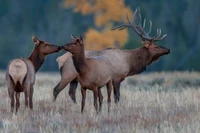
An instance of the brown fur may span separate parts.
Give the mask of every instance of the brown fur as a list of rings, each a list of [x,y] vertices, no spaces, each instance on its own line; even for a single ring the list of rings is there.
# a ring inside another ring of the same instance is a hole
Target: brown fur
[[[136,25],[134,21],[137,18],[136,13],[137,15],[137,10],[136,10],[133,17],[132,21],[131,22],[128,18],[128,23],[126,24],[122,24],[113,29],[113,30],[117,29],[122,30],[128,27],[133,29],[142,39],[142,42],[144,46],[136,49],[130,50],[122,50],[114,48],[110,48],[100,51],[89,51],[92,53],[91,58],[99,58],[99,56],[103,56],[107,58],[111,63],[110,66],[112,69],[114,74],[113,75],[112,81],[114,89],[115,102],[118,102],[120,97],[120,85],[123,80],[128,76],[132,76],[132,75],[141,73],[141,72],[145,71],[147,66],[156,61],[163,55],[171,53],[170,52],[170,50],[166,48],[156,45],[155,42],[161,40],[165,37],[166,37],[166,34],[161,37],[161,29],[158,29],[157,32],[156,36],[152,37],[149,36],[149,35],[151,31],[152,24],[150,21],[150,29],[148,33],[145,32],[145,20],[143,24],[140,24]],[[62,70],[61,73],[61,80],[58,85],[54,88],[54,98],[56,99],[57,96],[61,90],[63,90],[66,85],[71,81],[70,85],[69,94],[74,102],[76,102],[75,91],[76,93],[77,82],[75,81],[76,77],[76,73],[73,68],[72,65],[71,58],[64,63],[60,70]],[[141,16],[140,11],[138,8],[139,16]],[[140,22],[142,22],[141,17],[139,17],[140,19],[139,23]],[[70,72],[70,76],[66,74]],[[70,66],[71,67],[66,67],[66,66]]]
[[[60,47],[55,45],[52,45],[40,40],[37,37],[33,36],[32,39],[35,45],[35,46],[29,58],[25,59],[17,59],[11,60],[9,64],[8,63],[8,68],[6,74],[6,83],[8,88],[8,92],[11,100],[11,110],[13,113],[14,109],[14,102],[15,104],[14,97],[14,93],[16,93],[16,113],[18,110],[20,105],[19,100],[20,96],[20,92],[24,92],[25,94],[25,105],[28,106],[28,100],[29,102],[30,109],[33,109],[32,97],[33,93],[33,86],[35,82],[35,74],[41,66],[45,60],[46,55],[56,52],[60,51]]]
[[[147,45],[147,44],[139,48],[130,50],[123,50],[115,48],[107,49],[100,51],[87,51],[85,52],[85,56],[91,58],[106,57],[111,63],[111,67],[114,72],[113,79],[113,83],[114,87],[119,89],[114,89],[115,101],[119,101],[119,99],[120,95],[118,90],[119,90],[120,82],[121,82],[128,76],[130,76],[141,73],[141,72],[145,71],[147,66],[159,59],[159,57],[163,55],[168,54],[170,50],[166,48],[159,46],[154,43],[151,43],[151,45]],[[61,75],[61,80],[58,85],[54,88],[54,97],[56,98],[59,92],[69,83],[70,83],[70,85],[69,94],[74,102],[76,102],[75,94],[77,85],[76,79],[77,77],[77,73],[73,65],[72,58],[67,58],[63,64],[63,66],[61,66],[62,70],[62,72],[60,69]],[[66,53],[65,55],[69,54],[72,55],[70,53]]]
[[[66,45],[63,46],[63,49],[69,51],[71,54],[72,52],[72,58],[74,66],[78,74],[77,79],[80,84],[81,84],[82,100],[82,106],[81,111],[82,113],[85,105],[86,91],[86,89],[89,89],[93,91],[94,95],[94,105],[96,110],[98,111],[97,99],[99,96],[99,106],[100,104],[99,110],[101,110],[102,100],[103,102],[103,97],[101,93],[100,88],[104,86],[104,85],[108,85],[107,86],[108,91],[111,92],[110,83],[111,85],[112,73],[112,69],[110,69],[110,63],[108,59],[104,57],[99,58],[97,59],[91,58],[87,58],[85,57],[84,46],[83,41],[81,36],[80,39],[75,39],[70,43]],[[108,100],[110,104],[110,93],[108,95]]]

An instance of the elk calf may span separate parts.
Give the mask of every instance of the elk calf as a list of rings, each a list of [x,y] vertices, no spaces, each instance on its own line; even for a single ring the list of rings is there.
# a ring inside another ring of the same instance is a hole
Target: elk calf
[[[15,59],[11,60],[8,65],[6,75],[6,83],[8,88],[8,92],[11,100],[11,112],[15,111],[14,110],[14,105],[15,101],[14,98],[14,94],[15,92],[16,106],[16,114],[20,106],[19,97],[20,99],[20,92],[24,92],[25,96],[25,105],[28,106],[28,101],[30,109],[33,109],[32,97],[33,95],[33,86],[35,82],[35,74],[41,66],[45,60],[45,57],[49,54],[60,51],[60,47],[55,45],[49,44],[46,42],[39,40],[37,37],[33,36],[32,39],[35,45],[35,46],[29,58],[25,58]]]
[[[94,106],[97,112],[98,112],[98,108],[97,99],[99,96],[99,111],[101,110],[102,100],[103,102],[103,97],[101,93],[100,88],[106,85],[107,85],[108,95],[108,101],[110,101],[111,90],[112,80],[111,82],[112,76],[112,70],[110,66],[110,62],[106,57],[100,56],[97,58],[86,58],[85,56],[84,45],[82,37],[80,35],[80,38],[75,38],[73,35],[73,41],[61,47],[63,49],[72,53],[72,58],[74,66],[78,74],[77,81],[81,84],[82,102],[81,112],[83,112],[83,111],[85,104],[86,93],[86,89],[89,89],[93,91],[94,97]],[[109,109],[109,103],[108,105],[108,111]]]

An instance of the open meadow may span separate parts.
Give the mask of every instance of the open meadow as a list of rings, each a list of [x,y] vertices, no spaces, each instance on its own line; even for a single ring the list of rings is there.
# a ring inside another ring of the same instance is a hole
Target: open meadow
[[[77,95],[77,104],[73,103],[68,94],[68,86],[62,91],[55,102],[53,102],[53,94],[52,96],[53,88],[56,86],[60,79],[59,73],[36,73],[36,82],[34,86],[33,105],[34,110],[25,109],[24,94],[21,93],[20,101],[21,105],[17,115],[10,113],[10,99],[8,95],[4,77],[5,77],[5,73],[1,71],[0,76],[0,132],[17,133],[17,132],[36,133],[71,132],[83,133],[94,132],[101,132],[105,133],[109,132],[118,133],[116,132],[139,133],[194,133],[200,133],[200,73],[196,72],[177,72],[145,73],[128,78],[122,83],[121,90],[121,96],[119,104],[115,105],[112,91],[112,100],[110,113],[107,112],[107,95],[106,88],[102,88],[102,92],[104,97],[102,112],[97,115],[93,105],[93,93],[88,90],[87,93],[85,109],[83,114],[81,114],[81,99],[80,86],[78,87],[76,97]]]

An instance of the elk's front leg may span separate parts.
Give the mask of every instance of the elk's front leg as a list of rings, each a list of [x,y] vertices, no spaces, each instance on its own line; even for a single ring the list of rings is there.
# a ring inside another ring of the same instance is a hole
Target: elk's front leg
[[[76,79],[74,80],[71,82],[70,81],[70,86],[68,94],[69,94],[74,103],[78,103],[76,101],[76,94],[75,96],[77,87],[78,84],[78,81]]]
[[[81,108],[81,112],[82,114],[84,109],[85,103],[86,93],[86,89],[82,87],[81,88],[82,98]]]

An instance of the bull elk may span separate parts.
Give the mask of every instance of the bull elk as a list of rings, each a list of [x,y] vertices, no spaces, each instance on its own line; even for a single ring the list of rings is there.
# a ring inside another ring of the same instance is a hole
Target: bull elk
[[[25,102],[26,108],[28,105],[28,101],[30,109],[33,109],[32,97],[33,95],[33,86],[35,82],[35,74],[39,69],[45,60],[45,57],[49,54],[60,51],[60,47],[55,45],[50,44],[44,41],[39,40],[37,37],[33,36],[32,39],[35,45],[33,50],[29,58],[24,58],[14,59],[10,61],[7,68],[6,77],[6,82],[8,89],[9,96],[11,100],[11,112],[15,111],[14,110],[14,106],[15,102],[14,98],[14,94],[15,92],[16,106],[16,114],[20,106],[20,100],[19,102],[20,96],[20,92],[24,92],[25,96]]]
[[[143,46],[142,47],[130,50],[123,50],[115,48],[110,48],[100,51],[86,51],[86,57],[91,57],[95,58],[97,56],[103,56],[107,57],[110,61],[113,68],[114,74],[115,74],[112,81],[114,90],[114,94],[115,102],[118,102],[120,98],[120,85],[121,83],[126,77],[141,73],[141,72],[145,71],[147,66],[148,66],[159,59],[162,56],[170,53],[170,49],[160,46],[156,45],[155,42],[158,41],[162,40],[166,35],[161,36],[161,29],[157,29],[157,33],[154,37],[150,37],[149,35],[151,31],[152,26],[152,22],[150,20],[150,28],[148,32],[147,33],[144,31],[145,27],[146,20],[145,19],[142,27],[142,21],[140,12],[141,11],[136,9],[136,10],[133,16],[132,22],[131,23],[127,15],[128,22],[118,26],[112,30],[115,30],[117,29],[122,30],[128,27],[131,28],[141,37]],[[54,89],[54,97],[56,98],[60,91],[64,89],[68,83],[70,83],[69,94],[73,101],[76,102],[75,91],[76,93],[77,84],[78,82],[76,81],[77,73],[74,68],[73,65],[71,57],[72,56],[68,53],[65,54],[57,59],[60,68],[61,76],[61,80],[58,84]],[[140,24],[138,25],[135,24],[136,15],[139,11]]]
[[[80,35],[80,38],[76,38],[73,36],[72,35],[73,39],[72,42],[69,43],[62,46],[62,50],[63,49],[70,52],[72,55],[72,60],[75,68],[78,74],[77,79],[81,86],[82,99],[81,110],[82,114],[85,105],[86,91],[88,89],[93,91],[94,99],[94,106],[97,112],[102,110],[101,109],[102,105],[103,97],[100,90],[103,86],[107,85],[108,95],[108,101],[110,101],[110,98],[112,86],[112,80],[111,82],[112,76],[112,70],[110,67],[110,62],[107,58],[103,56],[99,56],[98,58],[86,58],[84,48],[84,43],[82,38]],[[98,108],[97,100],[99,97],[99,111]],[[108,105],[108,112],[109,110],[109,103]]]

